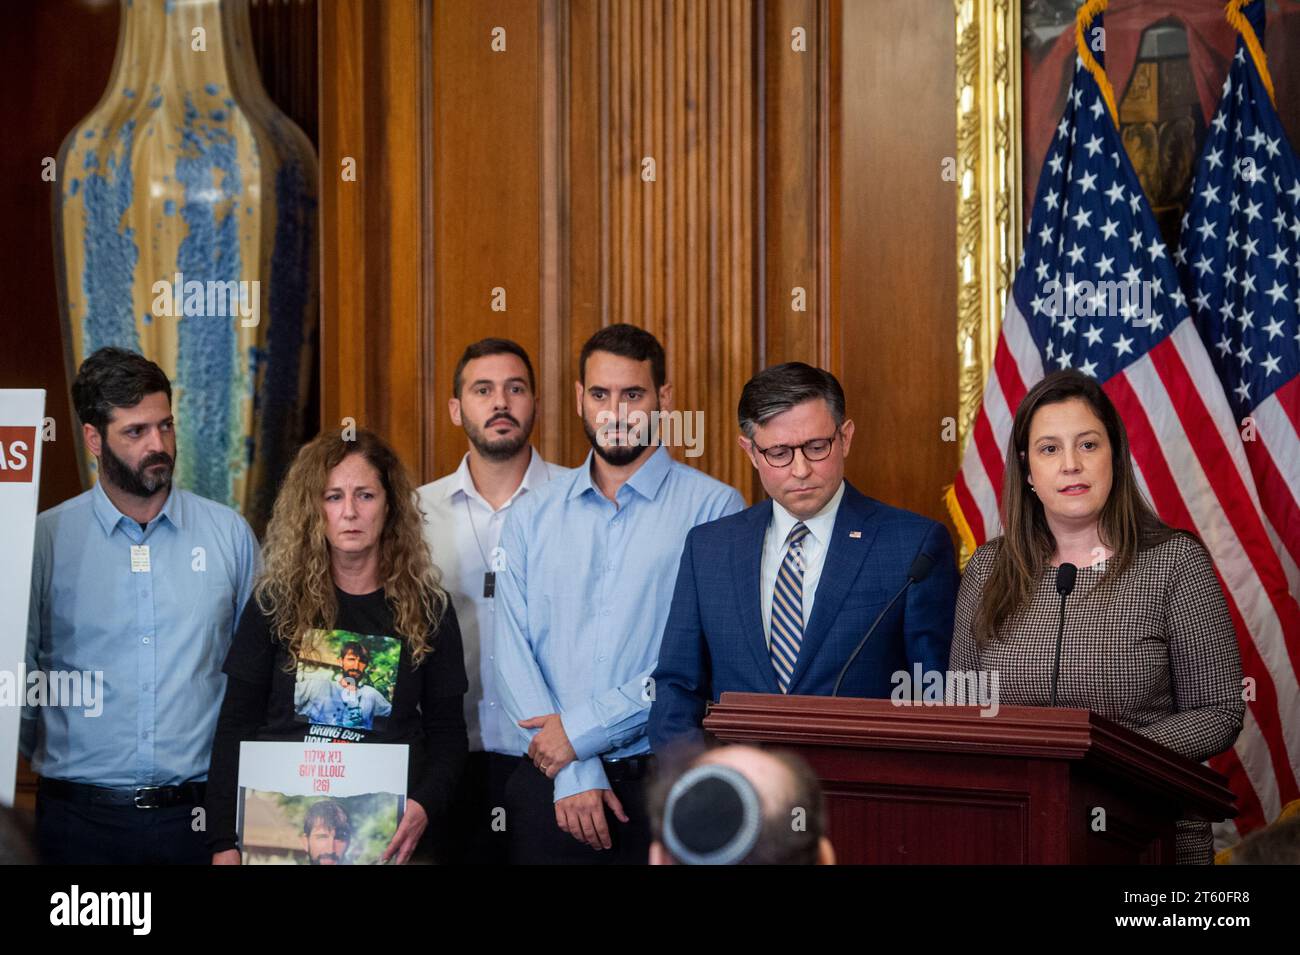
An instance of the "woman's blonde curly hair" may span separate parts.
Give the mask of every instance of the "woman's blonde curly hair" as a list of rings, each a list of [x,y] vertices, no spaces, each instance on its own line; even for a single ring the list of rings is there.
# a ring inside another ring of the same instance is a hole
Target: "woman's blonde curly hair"
[[[300,449],[279,490],[265,535],[263,566],[253,593],[260,609],[273,619],[272,634],[285,646],[291,658],[286,669],[295,667],[310,629],[334,629],[338,610],[322,502],[329,473],[351,454],[360,455],[377,470],[386,496],[386,516],[380,540],[379,576],[400,637],[405,639],[416,667],[432,649],[431,639],[449,602],[422,536],[422,518],[413,484],[395,451],[372,431],[331,431],[319,434]]]

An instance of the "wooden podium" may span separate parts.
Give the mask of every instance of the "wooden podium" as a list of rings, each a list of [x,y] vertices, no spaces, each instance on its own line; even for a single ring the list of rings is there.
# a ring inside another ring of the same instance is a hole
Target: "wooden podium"
[[[840,863],[979,863],[1166,864],[1174,863],[1174,821],[1183,818],[1215,821],[1235,816],[1234,798],[1223,776],[1086,710],[1002,706],[995,716],[981,716],[979,708],[900,704],[878,700],[724,692],[704,720],[704,728],[724,742],[774,745],[796,752],[812,766],[825,791],[828,832]]]

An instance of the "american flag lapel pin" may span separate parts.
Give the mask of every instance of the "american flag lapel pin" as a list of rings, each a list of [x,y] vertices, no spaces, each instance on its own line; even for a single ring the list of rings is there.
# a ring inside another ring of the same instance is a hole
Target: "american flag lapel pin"
[[[852,539],[860,539],[862,536],[862,532],[859,530],[849,531],[849,537]]]

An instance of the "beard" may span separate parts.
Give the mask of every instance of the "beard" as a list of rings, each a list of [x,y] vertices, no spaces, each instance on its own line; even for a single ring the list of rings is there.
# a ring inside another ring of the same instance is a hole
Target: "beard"
[[[522,424],[509,414],[503,413],[494,416],[481,428],[465,420],[465,431],[471,443],[484,458],[495,461],[503,461],[514,457],[529,441],[534,420],[530,418],[526,426]],[[487,430],[495,421],[507,421],[515,424],[519,429],[518,435],[494,438],[487,435]]]
[[[610,444],[606,436],[603,440],[584,413],[582,420],[585,433],[595,453],[612,466],[620,467],[632,464],[651,447],[648,443],[638,444]],[[629,430],[625,423],[624,428],[625,434]],[[606,435],[614,429],[610,428]]]
[[[174,466],[174,459],[164,452],[155,452],[144,458],[137,469],[133,469],[124,461],[114,454],[106,435],[101,440],[100,465],[104,476],[116,487],[128,494],[142,498],[148,498],[170,485]],[[167,465],[162,471],[152,475],[147,472],[150,467],[158,464]]]

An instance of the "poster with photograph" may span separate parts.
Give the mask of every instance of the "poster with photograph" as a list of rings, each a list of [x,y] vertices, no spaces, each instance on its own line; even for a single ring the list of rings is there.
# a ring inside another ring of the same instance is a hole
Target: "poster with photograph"
[[[298,660],[295,687],[295,711],[298,717],[311,726],[308,737],[339,742],[362,741],[369,731],[383,729],[392,711],[402,643],[396,637],[358,634],[348,630],[317,630],[308,631]]]
[[[376,865],[395,833],[405,808],[409,746],[405,744],[374,744],[363,746],[338,746],[313,742],[245,742],[241,743],[237,824],[243,864],[330,865]]]

